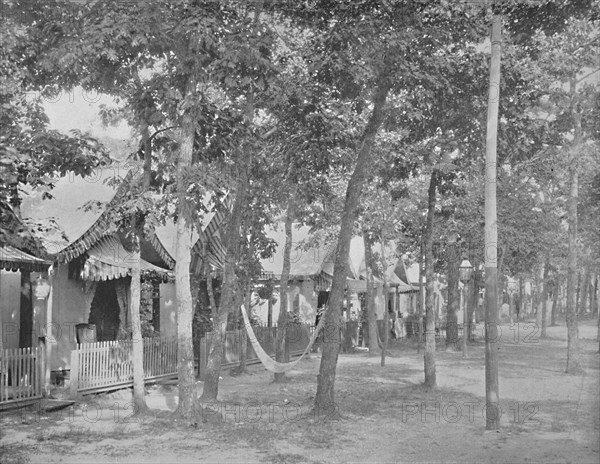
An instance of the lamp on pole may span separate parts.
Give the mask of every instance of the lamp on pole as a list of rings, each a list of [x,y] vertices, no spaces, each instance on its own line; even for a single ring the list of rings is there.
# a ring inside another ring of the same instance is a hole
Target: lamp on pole
[[[464,286],[463,287],[463,299],[464,303],[463,312],[463,357],[467,357],[467,337],[468,339],[470,321],[469,321],[467,313],[468,313],[467,301],[469,294],[468,289],[468,285],[472,278],[473,274],[473,267],[468,259],[464,259],[461,264],[459,268],[459,277]]]

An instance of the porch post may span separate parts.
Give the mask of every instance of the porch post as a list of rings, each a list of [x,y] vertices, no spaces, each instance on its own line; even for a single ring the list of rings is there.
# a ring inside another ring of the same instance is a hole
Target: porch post
[[[47,366],[47,362],[45,354],[46,352],[47,341],[45,336],[38,337],[38,342],[36,360],[39,364],[36,374],[38,377],[35,383],[35,389],[40,388],[43,396],[46,397],[48,396],[49,390],[47,390],[47,385],[45,377]]]
[[[44,392],[48,395],[50,391],[51,377],[51,372],[52,352],[53,344],[57,342],[56,337],[52,334],[53,322],[53,280],[54,272],[51,266],[48,273],[48,278],[50,286],[50,289],[46,305],[46,320],[45,343],[45,351],[40,355],[45,357],[44,365],[45,367],[43,373],[43,382]],[[61,336],[58,332],[58,328],[56,336]]]

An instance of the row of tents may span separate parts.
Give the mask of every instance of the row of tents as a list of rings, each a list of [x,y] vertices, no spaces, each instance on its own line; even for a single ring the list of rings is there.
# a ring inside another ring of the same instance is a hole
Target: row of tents
[[[41,193],[32,191],[22,199],[20,219],[11,211],[3,210],[3,224],[12,223],[13,234],[0,236],[0,283],[1,349],[34,346],[41,337],[46,339],[46,363],[51,371],[69,370],[70,355],[79,340],[76,328],[82,324],[95,324],[98,341],[123,338],[127,332],[132,256],[127,250],[124,240],[111,224],[111,208],[117,207],[126,193],[133,172],[124,165],[115,165],[98,170],[94,177],[65,176],[57,182],[50,198],[43,199]],[[297,225],[293,229],[293,247],[287,304],[306,322],[314,322],[318,307],[326,302],[332,281],[335,246],[325,244],[306,227]],[[155,228],[144,236],[140,246],[142,278],[152,290],[150,297],[153,301],[152,328],[162,336],[176,335],[177,306],[173,271],[176,241],[175,226],[171,221]],[[402,260],[395,260],[385,273],[390,286],[389,311],[410,313],[415,311],[418,272],[404,267]],[[220,239],[221,211],[207,214],[195,242],[192,270],[199,268],[200,250],[210,250],[209,261],[215,268],[222,260],[223,249]],[[357,311],[359,305],[357,295],[366,291],[364,249],[362,237],[353,237],[348,268],[348,308]],[[276,247],[272,257],[262,260],[261,282],[278,281],[281,276],[285,235],[280,227],[267,230],[267,235],[274,240]],[[255,317],[264,322],[278,319],[279,302],[262,301],[255,309]],[[383,319],[385,312],[381,276],[378,277],[376,302],[378,318]]]

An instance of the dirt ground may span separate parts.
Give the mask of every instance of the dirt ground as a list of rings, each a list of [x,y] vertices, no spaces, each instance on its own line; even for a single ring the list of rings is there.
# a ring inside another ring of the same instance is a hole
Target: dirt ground
[[[252,366],[248,375],[233,377],[224,371],[220,387],[220,402],[199,413],[195,424],[174,421],[170,415],[177,405],[177,387],[157,386],[149,387],[147,401],[152,413],[139,418],[133,417],[129,390],[85,398],[74,407],[58,412],[39,414],[32,410],[2,415],[0,445],[1,463],[183,463],[194,462],[333,463],[450,462],[465,463],[600,463],[600,411],[599,398],[600,369],[595,320],[580,321],[581,351],[585,374],[578,376],[566,375],[566,327],[549,327],[549,339],[539,340],[532,326],[525,323],[503,326],[499,354],[500,366],[501,432],[485,432],[484,346],[482,342],[471,345],[466,359],[458,352],[438,351],[436,359],[438,388],[430,392],[423,388],[423,362],[414,345],[406,342],[394,344],[384,368],[380,367],[379,360],[364,353],[340,355],[337,372],[335,409],[316,411],[312,409],[320,358],[314,354],[290,372],[286,384],[273,384],[271,375],[259,366]]]

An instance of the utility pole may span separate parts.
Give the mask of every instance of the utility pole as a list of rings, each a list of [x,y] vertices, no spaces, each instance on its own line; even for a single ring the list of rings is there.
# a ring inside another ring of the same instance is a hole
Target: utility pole
[[[491,39],[491,55],[487,120],[485,198],[485,335],[486,426],[486,430],[498,430],[500,422],[498,370],[498,352],[499,332],[497,298],[497,249],[498,245],[497,236],[496,168],[497,164],[497,135],[500,87],[501,37],[502,18],[498,11],[493,12]]]

